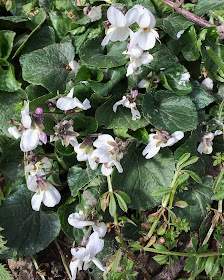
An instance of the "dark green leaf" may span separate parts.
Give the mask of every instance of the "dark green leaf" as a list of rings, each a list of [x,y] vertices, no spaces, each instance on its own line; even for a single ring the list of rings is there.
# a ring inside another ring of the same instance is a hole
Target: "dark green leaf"
[[[0,90],[4,91],[13,92],[14,92],[21,88],[21,83],[18,82],[15,77],[14,66],[7,61],[2,59],[0,59]]]
[[[55,145],[56,151],[63,155],[69,156],[70,155],[74,153],[74,147],[72,145],[68,145],[67,147],[62,145],[62,141],[60,140],[59,140],[55,142]]]
[[[197,113],[194,105],[189,97],[185,96],[178,96],[168,91],[157,91],[154,95],[150,94],[146,94],[143,101],[143,114],[146,120],[150,122],[158,129],[166,130],[171,133],[175,131],[183,131],[183,132],[192,130],[197,127]]]
[[[194,25],[193,27],[192,25],[188,30],[187,29],[178,41],[177,44],[180,44],[181,47],[180,50],[187,61],[194,61],[198,59],[200,55],[199,52],[197,45],[197,36]]]
[[[126,62],[126,56],[121,53],[126,50],[126,42],[119,42],[113,43],[106,56],[103,53],[103,48],[101,47],[102,37],[98,37],[100,38],[96,38],[86,41],[81,48],[80,52],[80,56],[81,60],[88,66],[91,66],[101,68],[111,68],[121,66],[125,64]]]
[[[185,79],[185,75],[188,75],[188,73],[185,67],[179,64],[180,65],[176,65],[164,70],[164,72],[163,72],[166,78],[166,80],[169,86],[176,94],[181,95],[185,95],[191,92],[192,90],[192,86],[190,82],[186,80]]]
[[[70,203],[72,204],[65,204],[59,207],[58,212],[57,211],[60,221],[61,227],[64,233],[71,239],[75,241],[80,244],[81,244],[83,237],[84,234],[82,229],[79,229],[72,226],[68,223],[68,216],[71,214],[76,212],[75,206],[77,205],[74,203]]]
[[[26,54],[38,49],[41,49],[47,46],[55,43],[55,33],[53,28],[49,26],[44,26],[35,32],[35,36],[32,36],[29,40],[29,44],[26,44],[22,52],[22,54]]]
[[[74,130],[78,132],[79,132],[80,136],[85,136],[88,134],[89,134],[93,133],[97,131],[98,125],[97,120],[94,118],[89,116],[85,116],[85,115],[81,113],[77,113],[71,117],[73,119],[74,123]]]
[[[174,211],[176,215],[182,219],[186,219],[186,220],[193,229],[195,229],[199,227],[201,222],[206,215],[207,213],[206,207],[211,201],[212,193],[213,195],[212,188],[212,183],[210,178],[204,178],[202,184],[193,183],[188,190],[178,194],[178,199],[186,201],[188,203],[188,207],[182,209],[180,208],[175,208]]]
[[[46,18],[46,13],[41,9],[39,9],[37,14],[31,16],[31,29],[33,29],[31,33],[27,36],[23,42],[16,51],[13,57],[13,58],[17,56],[21,51],[24,47],[27,42],[32,36],[40,27],[42,25]]]
[[[8,250],[0,256],[1,259],[15,257],[13,256],[21,257],[34,254],[44,249],[56,238],[59,233],[60,229],[60,224],[58,219],[56,213],[52,212],[43,212],[41,209],[39,212],[35,211],[31,208],[31,198],[33,193],[29,191],[25,185],[21,185],[17,187],[16,191],[7,198],[3,203],[0,209],[0,226],[4,228],[4,231],[2,233],[8,242],[7,243]]]
[[[58,37],[61,39],[65,37],[69,32],[69,31],[73,29],[78,26],[77,25],[76,22],[69,18],[67,14],[57,11],[53,11],[49,13],[50,17],[50,18],[52,25],[54,28]]]
[[[68,184],[72,194],[73,197],[77,196],[79,190],[80,190],[83,188],[94,179],[99,176],[101,175],[101,171],[99,168],[95,170],[92,170],[88,165],[86,169],[85,169],[75,166],[73,166],[73,167],[69,169],[68,178]]]
[[[13,46],[13,41],[16,33],[12,31],[7,30],[4,30],[0,31],[0,58],[4,59],[8,59],[9,56],[12,50]]]
[[[173,157],[171,153],[168,149],[162,149],[156,156],[149,160],[146,160],[142,155],[142,150],[136,149],[132,147],[121,162],[124,171],[120,175],[117,171],[113,174],[112,181],[114,189],[118,189],[123,191],[129,195],[131,199],[130,208],[136,208],[139,210],[145,210],[148,208],[152,208],[156,206],[161,203],[161,198],[156,198],[152,196],[152,192],[156,190],[160,189],[166,190],[170,185],[173,175],[175,169]]]
[[[173,13],[164,19],[163,20],[163,25],[164,31],[170,35],[170,37],[171,37],[176,40],[179,39],[179,33],[177,32],[185,31],[189,26],[193,25],[193,22],[188,20],[186,17],[179,13],[175,13],[177,12]]]
[[[14,119],[18,121],[20,121],[21,117],[20,114],[15,113],[14,109],[17,104],[17,103],[22,102],[22,98],[21,100],[19,93],[7,94],[9,93],[0,92],[0,120],[1,118],[0,127],[0,132],[7,135],[11,137],[8,132],[8,128],[12,126],[13,125],[9,124],[10,119]]]
[[[19,141],[15,141],[8,146],[4,148],[3,154],[1,155],[0,162],[0,169],[4,176],[9,178],[14,181],[18,180],[19,178],[23,179],[24,177],[23,153],[20,148],[20,144]]]
[[[197,110],[202,109],[210,104],[215,101],[215,98],[202,86],[196,81],[194,81],[192,82],[193,86],[193,90],[190,94],[189,96],[192,100],[195,105]]]
[[[208,13],[211,9],[212,11],[216,10],[219,10],[224,9],[224,2],[221,0],[199,0],[194,11],[194,13],[198,15],[199,16],[203,16],[203,15]]]
[[[106,102],[96,110],[96,118],[98,122],[99,126],[102,125],[109,129],[114,128],[112,129],[121,128],[128,128],[135,131],[136,130],[140,128],[144,127],[149,124],[149,120],[148,122],[142,115],[141,118],[142,119],[132,120],[132,115],[130,109],[119,106],[116,113],[113,110],[113,105],[118,101],[116,97],[112,97]],[[140,108],[139,107],[141,106],[138,106],[139,111],[141,112]]]
[[[126,73],[126,69],[123,67],[118,67],[120,68],[113,69],[109,69],[107,73],[107,77],[110,79],[109,81],[105,83],[101,83],[94,81],[90,81],[89,84],[92,90],[96,93],[102,96],[106,96],[113,87],[124,78]],[[94,71],[96,71],[95,69]]]
[[[66,69],[67,64],[74,59],[74,49],[71,43],[65,43],[63,44],[53,44],[46,47],[42,49],[34,51],[26,55],[21,56],[20,61],[22,68],[22,72],[24,80],[37,85],[41,85],[46,88],[51,92],[57,93],[55,91],[64,92],[66,83],[73,77],[74,77],[74,73]]]
[[[22,16],[2,16],[1,15],[0,20],[9,21],[15,23],[25,22],[29,20],[28,19]]]

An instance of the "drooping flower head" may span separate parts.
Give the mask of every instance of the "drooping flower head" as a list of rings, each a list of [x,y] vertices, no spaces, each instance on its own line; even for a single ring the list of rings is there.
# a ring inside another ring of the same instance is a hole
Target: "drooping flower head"
[[[136,45],[137,46],[129,47],[130,48],[126,51],[122,53],[128,55],[130,59],[130,63],[127,69],[127,73],[126,76],[128,76],[134,73],[135,70],[142,65],[147,65],[152,62],[153,58],[153,56],[147,52],[143,52],[143,51],[140,47]]]
[[[80,134],[76,132],[75,132],[73,128],[73,120],[68,120],[70,121],[65,120],[63,121],[58,123],[58,124],[54,126],[55,134],[54,136],[51,136],[51,141],[56,141],[60,139],[62,140],[62,145],[67,147],[70,144],[74,147],[79,144],[78,143],[76,137]]]
[[[92,158],[92,154],[94,150],[93,142],[96,140],[97,136],[97,134],[89,134],[84,138],[83,142],[75,146],[74,145],[74,149],[77,154],[77,160],[80,161],[84,161],[88,160],[89,164],[91,169],[94,170],[97,168],[98,164],[98,162],[94,159]]]
[[[92,154],[92,158],[97,160],[100,163],[102,163],[102,166],[101,171],[103,175],[107,176],[111,174],[113,170],[113,168],[115,165],[119,173],[122,173],[123,171],[120,161],[123,157],[124,151],[129,142],[130,141],[123,142],[121,139],[117,138],[114,139],[111,135],[107,134],[103,134],[98,136],[98,139],[94,141],[93,146],[98,148],[94,150]]]
[[[200,154],[204,153],[205,154],[211,154],[213,151],[213,141],[214,137],[222,134],[222,131],[218,130],[216,130],[215,133],[209,132],[205,133],[201,140],[201,141],[197,149],[197,150]]]
[[[137,94],[138,96],[138,91],[136,90],[131,90],[131,94],[127,94],[127,95],[122,97],[122,100],[116,102],[113,106],[113,111],[116,112],[119,105],[123,105],[123,107],[129,108],[131,110],[132,116],[132,120],[140,119],[141,117],[140,113],[137,109],[136,100]]]
[[[27,181],[27,185],[29,190],[35,192],[31,200],[31,203],[33,210],[38,211],[40,210],[41,203],[43,202],[44,205],[48,207],[53,207],[59,203],[61,199],[61,196],[58,190],[50,183],[46,180],[44,171],[41,169],[39,169],[36,174],[35,176],[28,176]]]
[[[71,249],[71,253],[74,257],[70,264],[70,270],[72,274],[72,280],[76,279],[77,270],[87,270],[89,267],[91,261],[102,271],[106,272],[107,270],[95,256],[100,252],[103,250],[104,244],[104,240],[100,238],[97,232],[93,232],[90,236],[87,244],[86,247],[77,248],[73,248]]]
[[[148,159],[149,159],[155,156],[159,151],[161,147],[168,147],[173,145],[183,138],[184,137],[184,133],[181,131],[177,131],[173,133],[170,136],[170,133],[166,131],[160,131],[158,129],[156,133],[149,134],[149,143],[145,148],[142,153],[145,158]]]
[[[99,237],[104,237],[107,231],[107,229],[105,223],[101,222],[98,222],[100,221],[96,219],[97,215],[94,217],[88,215],[88,211],[84,215],[83,211],[78,211],[80,212],[76,212],[69,215],[68,219],[68,223],[74,227],[77,228],[82,229],[87,226],[92,226],[94,232],[97,232]]]
[[[13,127],[9,127],[8,131],[11,135],[17,139],[21,137],[20,147],[23,152],[26,152],[34,150],[38,145],[42,143],[46,144],[47,140],[47,136],[46,135],[42,130],[44,127],[43,123],[44,121],[43,112],[40,107],[36,109],[35,113],[30,114],[29,109],[29,102],[26,102],[25,108],[21,111],[21,124],[19,128]]]
[[[213,82],[213,80],[208,77],[204,79],[201,84],[207,89],[212,90],[214,85]]]
[[[90,108],[91,108],[90,101],[87,99],[85,99],[83,103],[78,100],[78,98],[74,97],[73,99],[74,89],[75,88],[72,88],[66,97],[62,97],[58,99],[56,105],[60,110],[64,110],[65,111],[75,109],[75,111],[86,110]]]

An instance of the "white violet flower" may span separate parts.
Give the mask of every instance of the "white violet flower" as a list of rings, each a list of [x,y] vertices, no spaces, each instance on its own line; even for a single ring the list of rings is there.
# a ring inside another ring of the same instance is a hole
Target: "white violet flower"
[[[94,150],[93,143],[93,139],[94,135],[87,135],[83,141],[83,142],[75,146],[74,145],[74,149],[77,154],[77,160],[80,161],[84,161],[88,160],[89,164],[91,169],[94,170],[98,167],[98,163],[96,162],[94,158],[92,158],[92,154]]]
[[[29,190],[36,192],[33,196],[31,200],[32,209],[36,211],[40,210],[41,203],[43,202],[44,205],[48,207],[53,207],[59,203],[61,199],[61,196],[58,190],[50,183],[44,179],[44,177],[45,173],[40,169],[39,169],[36,176],[28,176],[27,181],[27,185]]]
[[[25,172],[28,172],[34,175],[36,174],[38,169],[49,169],[53,166],[52,165],[50,161],[47,157],[45,157],[38,161],[37,159],[37,155],[33,152],[30,152],[30,156],[29,154],[28,158],[30,162],[29,164],[25,166]]]
[[[104,237],[107,231],[107,229],[105,223],[96,221],[87,220],[87,216],[89,215],[84,214],[83,211],[78,211],[80,212],[76,212],[69,215],[68,219],[68,223],[72,226],[76,228],[82,229],[87,226],[92,226],[94,232],[98,232],[97,233],[99,237]]]
[[[135,22],[135,19],[137,15],[137,11],[133,10],[132,9],[128,11],[126,15],[125,15],[118,9],[114,7],[110,7],[107,12],[107,16],[110,24],[111,24],[108,30],[106,35],[101,44],[102,46],[106,46],[109,42],[111,40],[112,42],[119,41],[125,41],[128,37],[129,36],[131,31],[129,27],[129,26]]]
[[[207,89],[212,90],[214,85],[213,84],[213,80],[208,77],[204,79],[201,84]]]
[[[137,110],[136,103],[135,101],[138,94],[138,91],[136,90],[132,90],[130,95],[123,96],[122,99],[122,100],[116,102],[113,106],[113,110],[116,114],[117,108],[120,104],[121,105],[124,107],[131,109],[132,116],[132,120],[140,119],[141,117],[140,112]]]
[[[137,15],[136,22],[137,22],[139,26],[139,30],[134,33],[132,32],[130,35],[130,48],[132,48],[138,44],[139,47],[143,50],[147,50],[152,49],[155,45],[156,41],[159,37],[158,33],[153,29],[155,26],[156,22],[155,18],[151,12],[146,8],[140,5],[136,5],[129,11],[133,10],[137,10],[138,17]]]
[[[136,46],[132,47],[134,48],[130,48],[126,51],[122,53],[125,54],[129,55],[130,59],[130,63],[127,69],[127,72],[126,76],[128,76],[134,73],[135,69],[141,66],[142,65],[147,65],[152,62],[153,58],[154,57],[150,54],[146,52],[143,52],[143,51],[140,47]]]
[[[215,133],[209,132],[205,133],[205,135],[203,136],[201,141],[197,149],[197,150],[200,154],[204,153],[205,154],[211,154],[213,150],[213,146],[212,148],[213,142],[212,142],[214,138],[214,137],[222,134],[222,131],[218,130],[216,130]]]
[[[74,257],[70,264],[70,270],[72,274],[72,280],[76,279],[77,270],[87,270],[91,261],[102,271],[107,272],[107,270],[95,256],[103,249],[104,245],[104,240],[100,238],[97,232],[95,232],[90,235],[86,248],[84,247],[78,248],[73,248],[71,249],[71,253]]]
[[[187,81],[188,83],[190,79],[190,73],[188,72],[185,73],[183,73],[179,82],[177,83],[180,85],[184,85],[185,86]]]
[[[79,101],[79,99],[75,97],[73,99],[74,89],[75,88],[72,88],[66,97],[62,97],[57,100],[56,106],[61,110],[66,110],[64,111],[71,110],[77,108],[82,110],[86,110],[90,108],[91,108],[90,101],[87,99],[85,99],[83,103]]]
[[[102,174],[106,176],[110,175],[113,170],[113,168],[115,165],[119,173],[122,173],[123,171],[120,161],[123,157],[123,152],[128,142],[122,142],[118,137],[114,140],[112,136],[108,134],[103,134],[98,136],[98,139],[93,142],[93,146],[98,148],[94,150],[92,154],[92,158],[103,164],[101,170]]]
[[[171,146],[173,145],[184,137],[184,133],[180,131],[177,131],[170,135],[167,131],[158,131],[155,133],[149,134],[149,143],[145,148],[142,153],[145,158],[148,159],[149,159],[155,156],[159,151],[161,147],[166,147]]]
[[[80,67],[77,61],[74,60],[70,62],[69,63],[66,68],[66,69],[71,70],[75,72],[77,72]]]
[[[8,130],[9,134],[16,138],[17,139],[21,137],[20,147],[23,152],[26,152],[34,150],[38,145],[42,143],[46,144],[47,140],[47,136],[46,135],[42,130],[44,128],[43,123],[44,119],[43,114],[43,109],[38,107],[32,115],[32,119],[29,112],[29,102],[26,102],[26,106],[25,106],[24,110],[21,111],[21,124],[19,128],[14,127],[10,127]]]

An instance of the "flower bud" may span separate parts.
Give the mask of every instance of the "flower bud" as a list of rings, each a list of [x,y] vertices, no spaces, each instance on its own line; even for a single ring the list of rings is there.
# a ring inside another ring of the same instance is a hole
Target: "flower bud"
[[[37,107],[39,108],[36,108],[35,113],[39,115],[43,114],[43,109],[41,107]]]
[[[88,6],[87,6],[83,8],[83,12],[86,16],[88,14],[89,8]]]

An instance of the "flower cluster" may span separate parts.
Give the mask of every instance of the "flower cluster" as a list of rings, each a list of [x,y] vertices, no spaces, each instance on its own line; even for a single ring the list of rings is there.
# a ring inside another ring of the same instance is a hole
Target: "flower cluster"
[[[132,8],[124,15],[122,11],[114,7],[110,7],[107,12],[107,15],[110,25],[106,35],[101,44],[103,46],[107,45],[111,39],[112,42],[119,41],[125,41],[130,35],[130,42],[127,46],[128,50],[123,53],[128,55],[130,59],[130,63],[127,70],[127,76],[133,74],[135,69],[143,64],[148,65],[153,59],[152,55],[145,51],[151,49],[155,46],[156,40],[159,36],[155,29],[154,29],[156,21],[154,16],[149,10],[144,7],[140,5],[136,5]],[[138,25],[138,30],[134,32],[130,29],[130,26],[135,23],[139,24]]]
[[[21,112],[21,123],[18,129],[16,126],[8,128],[8,131],[12,136],[16,138],[16,139],[21,138],[20,147],[23,152],[26,152],[34,150],[38,145],[44,143],[45,145],[47,141],[47,137],[46,134],[42,131],[44,128],[43,124],[44,120],[43,113],[43,109],[39,107],[35,110],[35,113],[30,114],[29,109],[29,102],[26,102],[25,107]]]
[[[106,235],[107,229],[105,223],[101,222],[101,223],[97,220],[93,221],[93,220],[88,219],[88,213],[85,214],[81,211],[69,215],[68,219],[68,223],[74,227],[80,229],[82,229],[87,226],[90,226],[90,230],[93,229],[93,233],[88,237],[83,238],[82,245],[86,247],[76,248],[72,248],[71,253],[74,257],[70,264],[70,268],[72,275],[72,280],[76,279],[77,270],[87,270],[91,261],[102,271],[106,272],[107,270],[95,256],[101,251],[103,250],[104,245],[104,241],[102,238]]]
[[[35,192],[31,200],[31,203],[33,210],[38,211],[40,210],[41,203],[43,202],[44,205],[48,207],[53,207],[59,203],[61,199],[61,196],[58,190],[50,183],[46,180],[46,169],[48,172],[51,167],[51,163],[47,157],[45,157],[40,160],[38,160],[37,156],[34,152],[30,152],[30,154],[27,159],[28,161],[29,159],[29,164],[25,166],[25,171],[27,175],[27,186],[30,191]]]
[[[128,142],[124,142],[118,138],[114,139],[111,135],[107,134],[103,134],[98,136],[98,138],[94,141],[95,135],[88,135],[81,144],[77,145],[74,149],[77,154],[77,159],[80,161],[84,161],[88,160],[90,165],[91,169],[95,170],[97,168],[98,164],[102,164],[101,171],[103,175],[108,176],[112,173],[114,165],[121,174],[123,171],[120,161],[123,157],[123,153]]]

